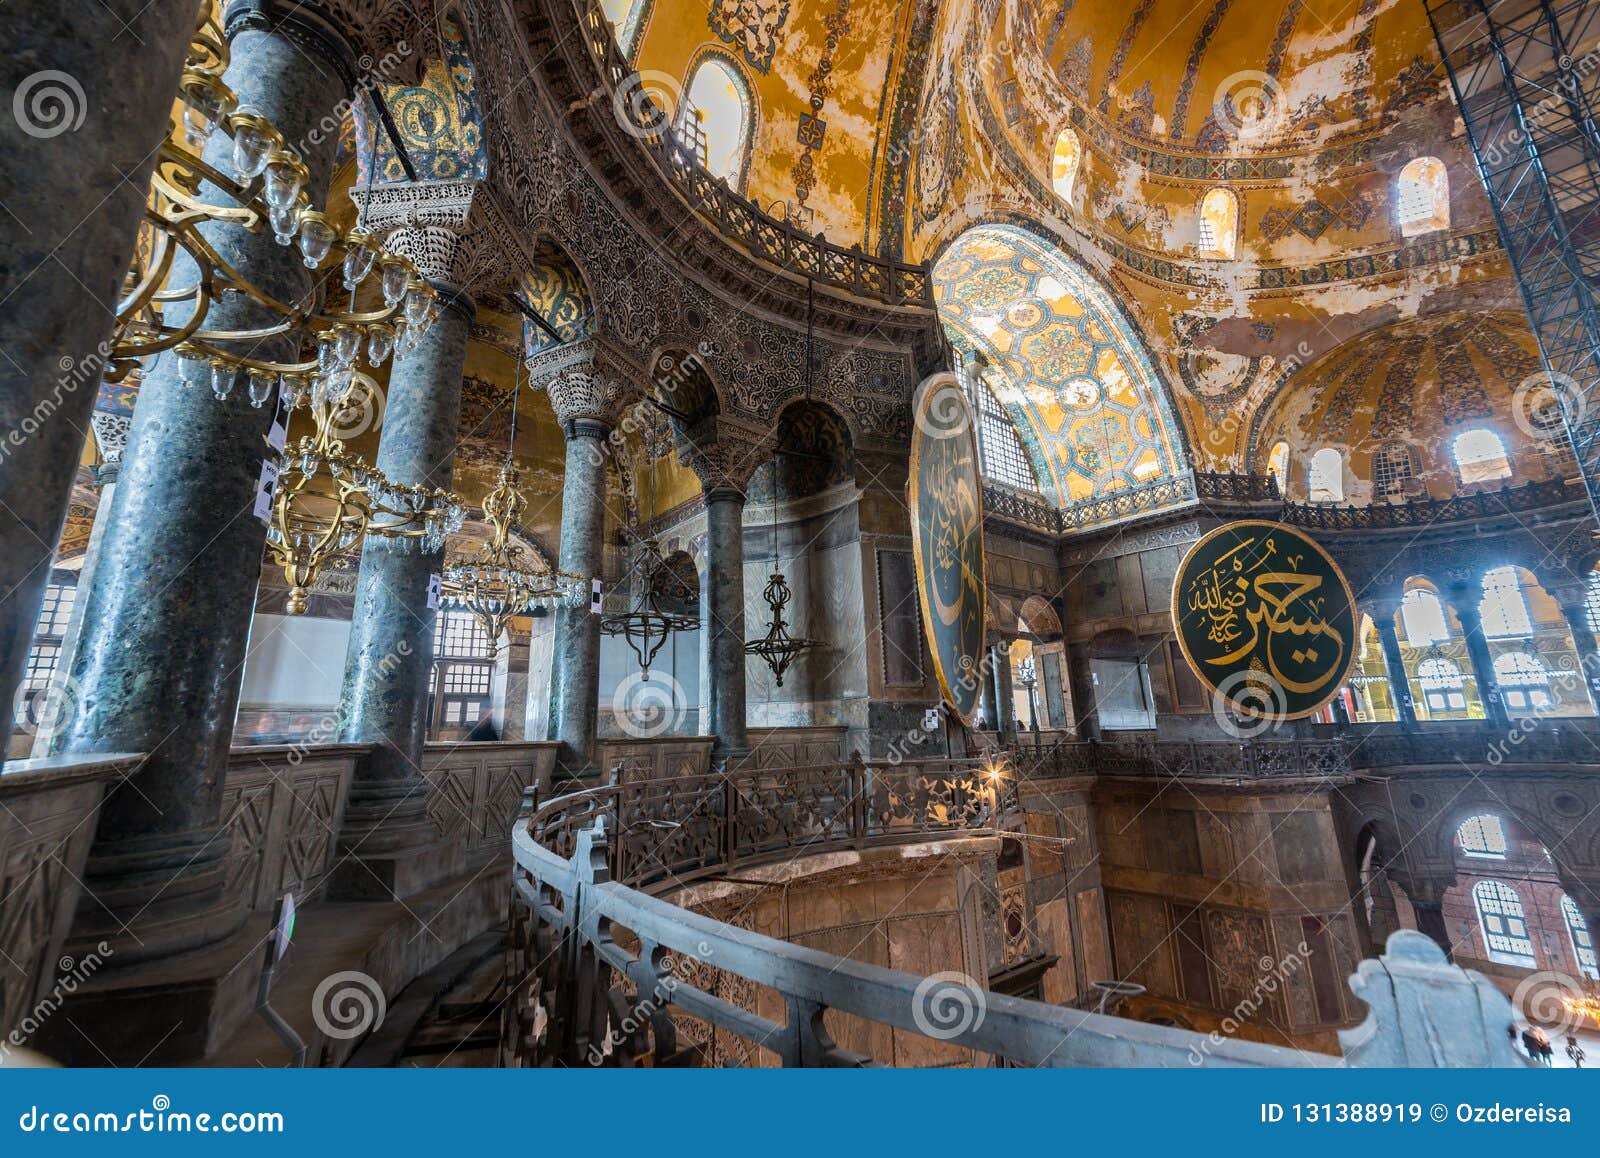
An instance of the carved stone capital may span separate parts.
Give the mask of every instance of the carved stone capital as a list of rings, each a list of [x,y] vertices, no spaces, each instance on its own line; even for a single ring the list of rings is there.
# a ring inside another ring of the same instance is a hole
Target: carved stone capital
[[[627,355],[616,345],[598,335],[532,353],[525,360],[531,387],[546,390],[558,420],[564,425],[584,421],[614,425],[623,407],[638,391],[643,374]]]
[[[412,260],[427,280],[456,287],[479,302],[495,302],[513,287],[517,270],[525,265],[522,249],[491,194],[482,183],[474,181],[429,181],[412,183],[387,183],[353,188],[349,195],[368,231],[382,237],[385,247]]]
[[[770,458],[774,444],[775,431],[723,416],[712,416],[681,430],[677,438],[678,461],[695,473],[708,497],[716,491],[744,492],[757,468]]]

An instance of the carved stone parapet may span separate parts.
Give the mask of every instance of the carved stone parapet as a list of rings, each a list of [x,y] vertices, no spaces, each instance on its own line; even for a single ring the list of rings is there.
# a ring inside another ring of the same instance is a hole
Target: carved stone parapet
[[[723,416],[712,416],[681,430],[676,441],[679,462],[694,472],[708,496],[718,491],[745,491],[756,469],[771,457],[775,442],[775,430]]]
[[[593,336],[529,354],[525,362],[531,387],[546,390],[557,418],[564,426],[579,421],[599,422],[609,427],[614,426],[620,413],[629,400],[639,394],[644,374],[628,355],[615,344],[602,337]]]

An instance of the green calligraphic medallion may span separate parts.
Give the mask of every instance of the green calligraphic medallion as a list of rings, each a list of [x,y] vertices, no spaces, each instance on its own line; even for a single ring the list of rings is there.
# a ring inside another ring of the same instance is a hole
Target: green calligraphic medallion
[[[940,689],[953,714],[967,727],[973,723],[980,695],[985,626],[985,568],[982,521],[982,500],[973,417],[962,387],[954,375],[940,374],[928,379],[919,390],[914,405],[914,426],[908,484],[919,602]]]
[[[1327,704],[1345,682],[1357,649],[1355,604],[1351,591],[1336,562],[1313,540],[1295,528],[1269,521],[1234,521],[1204,536],[1187,552],[1174,581],[1172,608],[1180,650],[1199,679],[1239,713],[1250,718],[1284,720],[1305,717]]]

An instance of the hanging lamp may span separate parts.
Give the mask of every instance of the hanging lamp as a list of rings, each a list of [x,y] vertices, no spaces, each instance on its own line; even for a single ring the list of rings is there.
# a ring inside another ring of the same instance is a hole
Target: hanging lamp
[[[631,611],[601,616],[600,628],[603,635],[623,637],[635,655],[640,667],[642,680],[648,681],[652,664],[662,648],[673,633],[698,629],[702,624],[699,616],[674,611],[662,606],[667,570],[656,538],[643,536],[636,528],[633,533],[638,545],[629,571],[640,594]],[[653,432],[648,430],[643,435],[647,505],[653,514]]]
[[[771,499],[772,571],[762,595],[771,610],[771,618],[765,635],[759,639],[745,642],[744,649],[747,655],[755,655],[765,662],[773,674],[775,687],[783,687],[785,673],[797,657],[820,646],[820,641],[792,636],[788,630],[784,610],[793,597],[784,575],[778,568],[778,528],[777,517],[778,497],[777,456],[785,453],[780,447],[775,453],[773,464],[773,482]],[[805,399],[809,401],[811,382],[814,309],[814,282],[808,281],[808,297],[805,386]]]

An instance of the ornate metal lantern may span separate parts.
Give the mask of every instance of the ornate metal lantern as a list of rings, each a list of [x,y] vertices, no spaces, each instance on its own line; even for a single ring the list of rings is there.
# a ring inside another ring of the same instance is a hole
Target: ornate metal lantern
[[[791,636],[788,631],[783,610],[793,596],[782,573],[775,569],[769,578],[762,596],[771,609],[771,619],[765,637],[745,643],[745,653],[760,657],[772,671],[776,687],[782,687],[785,673],[796,657],[819,646],[819,641]]]

